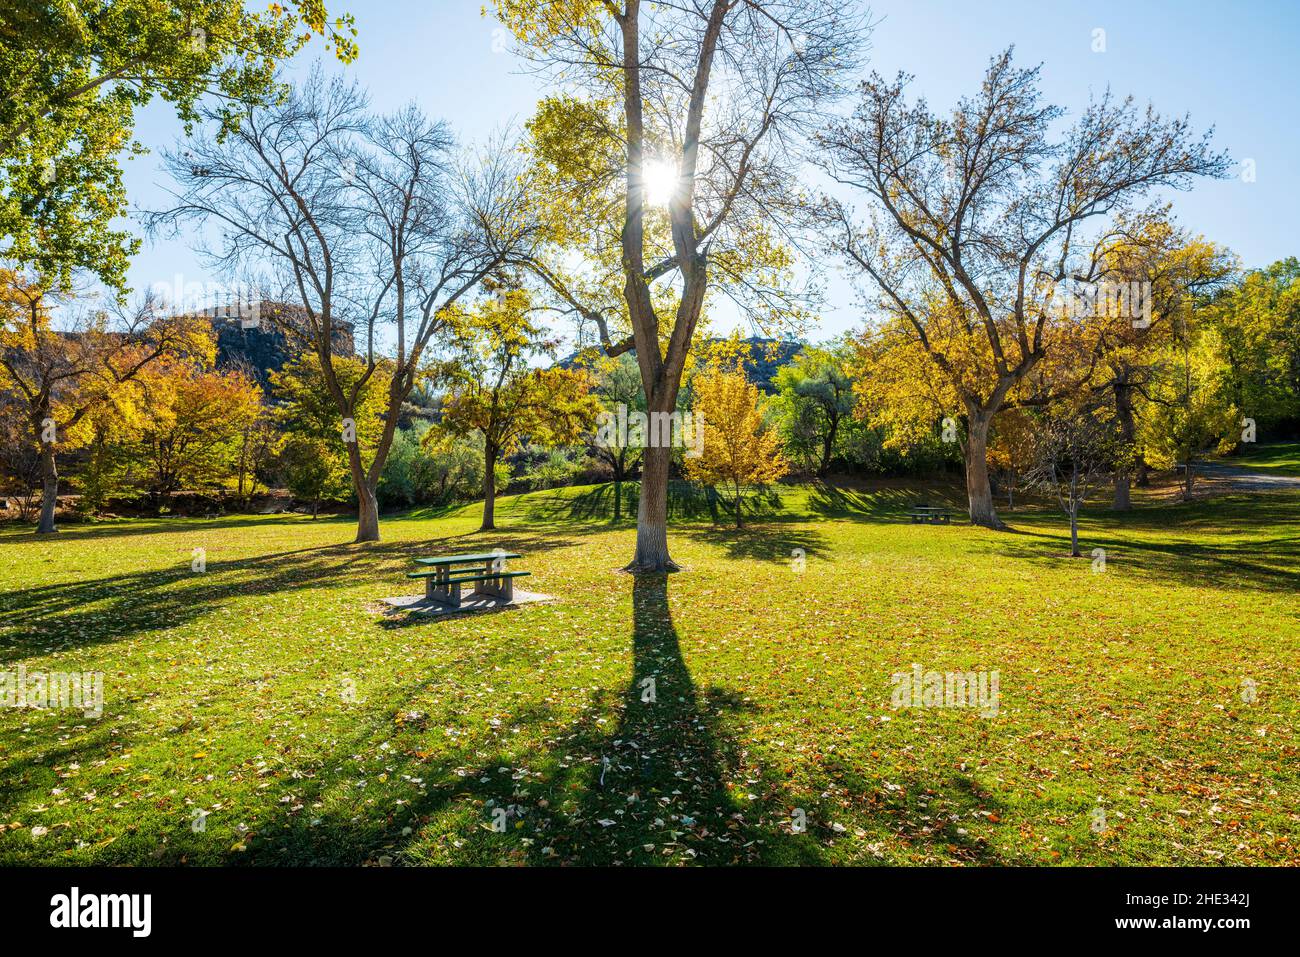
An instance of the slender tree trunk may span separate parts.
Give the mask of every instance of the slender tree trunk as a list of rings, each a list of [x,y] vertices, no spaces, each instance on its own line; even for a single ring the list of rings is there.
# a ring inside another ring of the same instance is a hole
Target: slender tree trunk
[[[993,500],[987,461],[987,438],[993,414],[981,411],[968,414],[968,433],[966,447],[966,477],[971,523],[985,527],[1000,530],[1006,528],[997,515]]]
[[[1123,380],[1117,380],[1114,389],[1116,413],[1123,441],[1132,448],[1136,440],[1136,424],[1132,393],[1133,387]],[[1115,473],[1113,510],[1131,510],[1131,495],[1132,473],[1130,467],[1121,467]]]
[[[823,441],[823,448],[820,462],[817,474],[818,478],[824,479],[828,473],[833,450],[835,435],[835,427],[833,424],[829,429]]]
[[[626,451],[620,451],[613,464],[614,496],[613,522],[617,523],[621,518],[621,492],[624,475],[623,457]]]
[[[1081,557],[1078,541],[1078,505],[1076,502],[1072,507],[1070,513],[1071,553],[1072,557]]]
[[[743,521],[742,502],[741,489],[739,483],[734,483],[735,503],[735,512],[737,528],[743,528]]]
[[[671,460],[671,448],[653,445],[644,449],[638,509],[637,536],[636,549],[633,561],[625,569],[635,573],[657,573],[678,571],[678,567],[669,556],[666,531],[668,474]]]
[[[46,442],[41,445],[40,458],[43,490],[41,511],[37,530],[37,534],[49,534],[57,532],[55,521],[59,480],[53,443]]]
[[[485,469],[483,489],[484,498],[483,517],[479,531],[487,531],[494,530],[495,478],[496,450],[488,443],[485,453]]]

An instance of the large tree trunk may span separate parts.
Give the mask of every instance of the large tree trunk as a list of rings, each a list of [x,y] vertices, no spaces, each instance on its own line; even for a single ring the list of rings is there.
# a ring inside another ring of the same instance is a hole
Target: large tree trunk
[[[380,537],[376,489],[371,488],[368,483],[363,482],[358,491],[358,521],[356,543],[379,541]]]
[[[652,444],[644,450],[638,510],[637,537],[635,557],[625,570],[636,573],[659,573],[678,571],[678,567],[669,557],[666,530],[668,473],[671,460],[671,448]]]
[[[488,444],[485,454],[485,470],[483,488],[484,499],[483,516],[479,531],[490,531],[495,529],[494,519],[496,451]]]
[[[43,489],[41,509],[37,533],[46,534],[58,532],[55,523],[59,479],[53,443],[42,443],[40,458]]]
[[[966,447],[966,476],[971,524],[999,530],[1005,527],[997,515],[994,504],[987,462],[987,447],[988,433],[992,418],[991,412],[971,412],[968,417],[968,433]]]

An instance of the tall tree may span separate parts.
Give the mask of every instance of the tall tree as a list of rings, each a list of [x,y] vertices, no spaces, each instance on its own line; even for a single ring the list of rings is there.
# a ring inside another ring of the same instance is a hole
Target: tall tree
[[[862,18],[837,0],[715,0],[687,5],[579,0],[540,4],[527,0],[495,0],[495,10],[541,69],[551,72],[558,94],[542,102],[530,126],[541,215],[550,241],[530,263],[537,275],[611,356],[634,348],[650,416],[674,412],[688,355],[710,290],[736,298],[759,322],[803,315],[803,299],[791,291],[789,242],[807,214],[796,180],[799,147],[822,117],[822,107],[841,92],[839,78],[854,66],[864,28]],[[627,568],[633,571],[675,571],[667,543],[667,486],[672,449],[652,442],[643,456],[635,554]],[[575,277],[566,267],[576,251],[589,266]]]
[[[185,317],[158,317],[151,299],[145,298],[133,310],[117,307],[114,316],[104,312],[85,312],[60,331],[54,328],[49,310],[54,303],[75,307],[75,295],[57,288],[50,289],[13,272],[0,272],[0,389],[14,394],[23,406],[33,441],[39,446],[43,491],[38,533],[55,533],[55,512],[59,488],[58,451],[89,412],[109,399],[114,389],[134,379],[160,358],[173,353],[211,357],[214,348],[210,328]]]
[[[368,375],[367,364],[354,358],[332,357],[333,376],[349,394],[356,393],[348,435],[342,434],[336,407],[316,353],[309,352],[286,364],[279,372],[272,372],[269,377],[275,403],[274,420],[284,436],[277,463],[282,476],[292,493],[311,502],[314,518],[323,499],[346,496],[351,487],[348,444],[355,445],[361,457],[372,456],[384,433],[389,382],[387,363]]]
[[[379,540],[377,487],[406,399],[417,382],[431,342],[444,331],[447,309],[521,251],[534,228],[520,216],[524,189],[511,152],[500,142],[468,162],[459,162],[449,130],[410,106],[386,118],[370,116],[360,88],[340,80],[328,81],[318,72],[275,105],[248,111],[224,142],[219,137],[221,115],[207,111],[208,130],[165,158],[166,167],[182,188],[172,208],[149,217],[152,228],[163,229],[191,219],[223,228],[224,244],[204,251],[221,270],[252,272],[281,292],[272,298],[291,298],[294,308],[279,311],[272,319],[292,337],[313,351],[342,424],[355,419],[362,390],[384,363],[390,376],[383,432],[369,459],[356,443],[347,443],[349,470],[358,505],[357,543]],[[366,371],[353,383],[342,382],[333,360],[339,337],[351,320]]]
[[[1059,140],[1054,137],[1064,110],[1041,102],[1038,68],[1018,69],[1009,50],[992,58],[978,95],[961,99],[948,118],[932,113],[926,101],[908,102],[906,74],[889,83],[876,73],[862,85],[861,100],[850,119],[832,124],[822,136],[825,167],[839,182],[869,198],[873,218],[864,227],[844,203],[833,204],[842,252],[879,291],[880,309],[906,331],[952,388],[964,412],[967,489],[972,523],[1002,528],[993,503],[987,464],[988,432],[994,416],[1047,357],[1052,346],[1052,294],[1089,254],[1088,224],[1105,220],[1157,187],[1186,188],[1195,176],[1225,176],[1229,159],[1211,150],[1208,135],[1197,138],[1185,118],[1167,119],[1107,94],[1090,104]],[[1074,376],[1053,376],[1058,390],[1071,392],[1092,374],[1096,348]],[[1072,324],[1059,323],[1068,338],[1078,338]]]
[[[457,348],[450,366],[449,386],[438,428],[455,436],[478,432],[484,442],[483,515],[480,531],[493,530],[497,464],[526,438],[538,444],[566,444],[575,442],[594,425],[599,406],[591,393],[588,373],[559,367],[530,368],[528,361],[553,355],[556,343],[546,340],[529,316],[528,294],[516,289],[471,310],[456,310]]]
[[[776,481],[790,470],[781,450],[779,438],[774,430],[768,427],[757,387],[749,382],[740,367],[726,368],[711,362],[693,378],[693,416],[704,423],[704,439],[699,456],[685,458],[686,473],[693,479],[713,489],[730,489],[737,528],[743,526],[743,500],[745,487]]]
[[[846,349],[841,343],[828,348],[806,347],[790,362],[779,369],[774,379],[787,448],[794,452],[814,456],[816,476],[823,479],[828,474],[833,457],[840,449],[840,443],[854,407],[853,383],[846,366]]]
[[[645,412],[645,402],[639,370],[633,357],[627,353],[614,357],[601,356],[592,364],[594,377],[593,394],[602,405],[602,413],[616,427],[597,430],[591,447],[596,456],[610,466],[613,476],[614,504],[612,520],[617,523],[622,517],[622,488],[629,475],[639,464],[644,453],[644,446],[633,445],[628,430],[617,427],[617,423],[632,414]]]
[[[1098,242],[1086,272],[1088,280],[1123,287],[1135,282],[1147,288],[1148,315],[1138,322],[1108,323],[1099,342],[1103,351],[1102,368],[1090,388],[1095,395],[1110,395],[1124,453],[1118,456],[1114,476],[1114,509],[1130,509],[1132,481],[1144,483],[1148,464],[1138,444],[1138,419],[1163,351],[1182,333],[1195,301],[1208,296],[1226,283],[1236,269],[1235,259],[1228,250],[1181,230],[1162,209],[1119,219],[1114,228]]]
[[[136,442],[137,454],[150,473],[150,490],[160,498],[181,490],[224,484],[238,475],[244,432],[260,418],[262,411],[262,393],[255,381],[239,371],[218,372],[186,359],[157,362],[139,376],[137,383],[147,408]]]

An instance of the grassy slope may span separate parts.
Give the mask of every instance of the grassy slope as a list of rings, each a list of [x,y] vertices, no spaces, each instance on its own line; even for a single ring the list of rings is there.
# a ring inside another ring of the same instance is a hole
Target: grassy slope
[[[1251,469],[1262,473],[1271,474],[1300,476],[1300,443],[1278,443],[1262,445],[1241,455],[1223,459],[1224,464]]]
[[[1051,514],[1014,516],[1019,534],[898,523],[896,510],[915,496],[784,489],[764,520],[741,532],[679,518],[671,542],[685,574],[636,582],[614,570],[630,555],[634,531],[607,522],[607,490],[572,489],[503,500],[497,535],[475,535],[477,509],[385,519],[380,546],[350,547],[351,523],[290,517],[148,521],[69,529],[52,542],[15,528],[0,530],[0,668],[106,671],[107,714],[97,722],[64,712],[0,709],[0,863],[176,863],[820,862],[827,863],[1300,863],[1296,666],[1300,658],[1300,497],[1286,492],[1086,517],[1084,547],[1108,549],[1106,573],[1064,557],[1061,521]],[[559,597],[556,603],[436,622],[385,618],[375,600],[413,590],[402,576],[412,555],[499,545],[525,553],[526,587]],[[999,670],[1002,708],[995,719],[959,709],[890,710],[890,675],[916,662],[936,671]],[[492,808],[510,806],[507,834],[490,829]],[[792,809],[807,812],[808,833],[791,833]],[[1258,702],[1242,703],[1242,679],[1257,682]],[[207,573],[190,572],[191,554],[206,549]],[[641,702],[643,678],[655,677],[657,701]],[[793,548],[805,550],[806,571],[792,570]],[[1108,826],[1098,834],[1089,828],[1100,805]],[[196,809],[209,811],[203,831],[190,827]]]

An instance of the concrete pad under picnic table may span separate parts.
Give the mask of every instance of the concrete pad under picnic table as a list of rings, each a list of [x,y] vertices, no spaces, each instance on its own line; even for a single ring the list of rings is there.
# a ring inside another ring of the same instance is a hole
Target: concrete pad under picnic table
[[[512,602],[498,596],[476,593],[465,593],[458,607],[428,598],[423,594],[393,597],[381,599],[382,604],[389,606],[391,614],[404,612],[432,617],[446,617],[467,612],[497,610],[524,604],[554,601],[554,596],[515,589]]]

